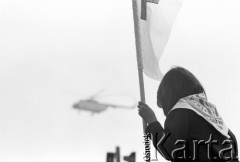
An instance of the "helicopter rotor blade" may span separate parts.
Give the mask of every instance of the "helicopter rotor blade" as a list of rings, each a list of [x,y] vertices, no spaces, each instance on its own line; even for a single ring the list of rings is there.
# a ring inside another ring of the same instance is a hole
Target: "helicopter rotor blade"
[[[91,100],[95,100],[101,93],[104,93],[102,92],[106,90],[104,89],[99,90],[97,93],[96,93],[88,98]]]

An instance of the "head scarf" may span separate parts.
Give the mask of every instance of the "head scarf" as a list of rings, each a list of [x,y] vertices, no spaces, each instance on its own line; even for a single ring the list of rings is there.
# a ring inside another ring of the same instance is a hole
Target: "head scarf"
[[[179,100],[171,110],[169,113],[173,110],[179,108],[184,108],[192,110],[200,116],[202,117],[209,123],[218,131],[223,135],[227,137],[227,138],[231,138],[230,137],[228,134],[228,128],[223,121],[223,120],[217,111],[216,106],[208,101],[206,95],[203,93],[199,93],[201,94],[196,94],[185,97]]]

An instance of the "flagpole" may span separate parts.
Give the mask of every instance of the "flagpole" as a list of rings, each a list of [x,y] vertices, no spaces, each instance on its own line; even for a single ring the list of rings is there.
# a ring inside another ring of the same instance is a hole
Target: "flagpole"
[[[139,81],[140,93],[141,102],[145,103],[145,94],[144,87],[143,72],[143,68],[138,68]],[[147,126],[147,123],[142,119],[143,129],[144,134],[145,132],[145,130]]]
[[[132,0],[133,15],[134,25],[135,38],[136,50],[137,59],[138,73],[139,78],[140,96],[141,102],[145,103],[145,96],[144,85],[143,68],[142,53],[141,49],[140,34],[139,18],[138,9],[139,8],[138,5],[137,0]],[[147,126],[146,122],[142,119],[143,127],[143,132],[145,133],[146,126]]]

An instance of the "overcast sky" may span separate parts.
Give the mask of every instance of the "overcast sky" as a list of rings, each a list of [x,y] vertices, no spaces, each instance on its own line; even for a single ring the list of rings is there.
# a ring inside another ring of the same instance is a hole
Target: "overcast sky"
[[[133,27],[131,0],[114,1],[110,0],[101,1],[93,0],[89,1],[77,0],[44,0],[40,1],[24,0],[0,0],[0,161],[9,162],[63,162],[70,161],[105,162],[106,151],[114,152],[116,146],[120,146],[122,156],[127,155],[136,150],[137,155],[137,162],[143,161],[143,152],[142,123],[136,108],[131,110],[110,108],[101,114],[91,115],[91,113],[74,111],[71,107],[74,102],[86,98],[103,89],[101,100],[128,104],[139,100],[138,80]],[[216,105],[225,122],[240,141],[239,119],[240,113],[240,71],[240,55],[240,4],[239,0],[185,0],[172,31],[170,39],[160,63],[161,70],[165,73],[172,65],[181,65],[194,73],[202,83],[206,90],[209,100]],[[156,107],[156,93],[159,83],[145,77],[146,99],[148,104],[153,108],[162,124],[165,118],[161,110]]]

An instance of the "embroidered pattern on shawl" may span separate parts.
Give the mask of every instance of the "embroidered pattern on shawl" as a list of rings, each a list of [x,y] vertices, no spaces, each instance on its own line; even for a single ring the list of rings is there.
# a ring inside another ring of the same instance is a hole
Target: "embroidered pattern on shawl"
[[[228,134],[228,128],[225,124],[223,120],[217,111],[216,106],[208,101],[205,95],[206,94],[201,93],[200,94],[196,94],[185,97],[179,100],[176,104],[171,110],[170,112],[175,109],[180,108],[184,108],[192,110],[202,117],[215,128],[222,134],[228,138],[230,137]]]

